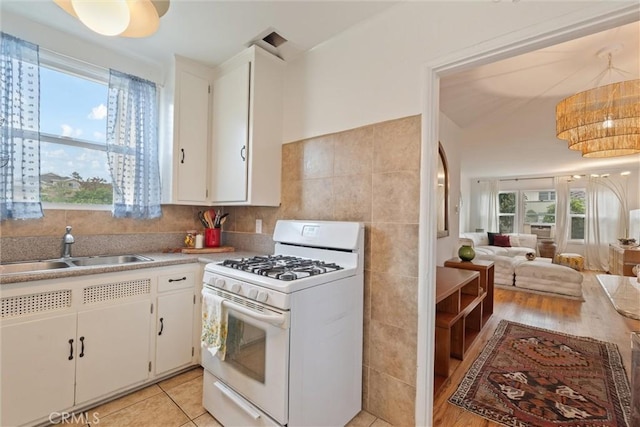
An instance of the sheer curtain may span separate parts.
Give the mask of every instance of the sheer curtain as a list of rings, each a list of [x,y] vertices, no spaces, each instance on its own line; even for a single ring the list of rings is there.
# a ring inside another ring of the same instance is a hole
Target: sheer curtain
[[[0,220],[11,218],[16,219],[41,218],[43,214],[40,198],[40,171],[39,98],[40,92],[39,83],[39,47],[4,33],[0,33],[0,119],[2,130],[0,152]]]
[[[585,267],[590,270],[609,271],[608,256],[608,243],[615,243],[617,238],[624,234],[625,223],[624,219],[628,213],[623,212],[623,204],[614,190],[619,183],[616,177],[609,178],[589,178],[587,189],[587,194],[585,222]]]
[[[490,181],[481,181],[477,182],[477,191],[474,192],[475,196],[472,200],[471,211],[475,213],[475,218],[472,219],[471,224],[475,224],[475,228],[482,229],[491,232],[499,232],[498,215],[498,180],[492,180]]]
[[[554,187],[556,194],[556,214],[555,241],[557,245],[557,253],[561,253],[565,251],[569,236],[569,213],[570,203],[569,205],[570,194],[569,183],[567,177],[554,177]]]
[[[110,69],[109,92],[107,122],[107,150],[114,190],[114,202],[113,211],[114,217],[149,218],[161,217],[160,199],[161,195],[158,150],[158,113],[156,87],[154,83]]]

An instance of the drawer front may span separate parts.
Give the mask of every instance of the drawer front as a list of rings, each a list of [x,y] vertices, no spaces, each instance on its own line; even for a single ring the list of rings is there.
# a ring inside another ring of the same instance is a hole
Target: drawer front
[[[193,288],[195,284],[195,272],[179,272],[167,275],[159,276],[158,281],[158,292],[164,292],[174,290],[189,288]]]

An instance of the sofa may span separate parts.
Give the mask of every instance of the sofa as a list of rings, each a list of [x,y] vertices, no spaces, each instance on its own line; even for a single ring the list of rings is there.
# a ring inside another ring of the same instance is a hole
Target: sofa
[[[482,259],[494,261],[494,283],[498,285],[511,286],[514,284],[515,267],[521,260],[514,258],[517,256],[523,256],[527,253],[531,252],[536,253],[537,237],[535,234],[503,234],[508,237],[508,246],[502,246],[499,244],[506,244],[506,238],[501,242],[495,242],[495,234],[493,243],[489,241],[490,234],[485,232],[465,232],[460,234],[459,245],[466,244],[472,246],[476,254],[476,259]]]
[[[501,286],[547,293],[553,293],[577,299],[582,299],[582,284],[583,276],[578,272],[570,268],[561,265],[553,264],[551,258],[537,258],[533,261],[528,261],[525,256],[528,253],[537,253],[537,236],[533,234],[505,234],[477,232],[466,232],[460,234],[459,244],[471,245],[474,249],[477,259],[489,260],[494,262],[494,284]],[[492,236],[493,242],[489,240]]]
[[[470,244],[474,249],[476,254],[509,256],[510,257],[521,255],[523,256],[529,252],[537,253],[537,235],[533,234],[515,233],[505,233],[505,234],[481,232],[466,232],[460,234],[460,244]],[[495,240],[496,235],[501,236],[507,236],[508,240],[506,244],[498,244]],[[493,234],[493,241],[489,241]]]

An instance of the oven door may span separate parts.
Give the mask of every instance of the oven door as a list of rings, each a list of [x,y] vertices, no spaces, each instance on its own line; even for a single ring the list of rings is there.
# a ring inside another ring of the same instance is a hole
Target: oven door
[[[288,376],[289,354],[289,314],[225,292],[204,287],[205,290],[226,298],[223,304],[228,314],[227,350],[224,362],[205,349],[202,350],[202,365],[234,391],[262,410],[284,426],[288,421]],[[230,399],[229,405],[243,406],[235,399]]]

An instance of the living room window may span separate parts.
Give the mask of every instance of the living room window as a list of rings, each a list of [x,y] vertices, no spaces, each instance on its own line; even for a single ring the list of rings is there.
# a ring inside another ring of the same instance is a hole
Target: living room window
[[[554,190],[533,190],[531,191],[523,191],[524,209],[524,223],[532,226],[538,226],[544,228],[549,227],[555,223],[556,199]]]
[[[517,192],[501,192],[498,194],[499,204],[499,233],[514,233],[517,215]]]
[[[570,218],[570,233],[569,235],[571,240],[584,240],[585,228],[586,197],[586,191],[583,189],[573,189],[570,193],[570,210],[569,214]]]

